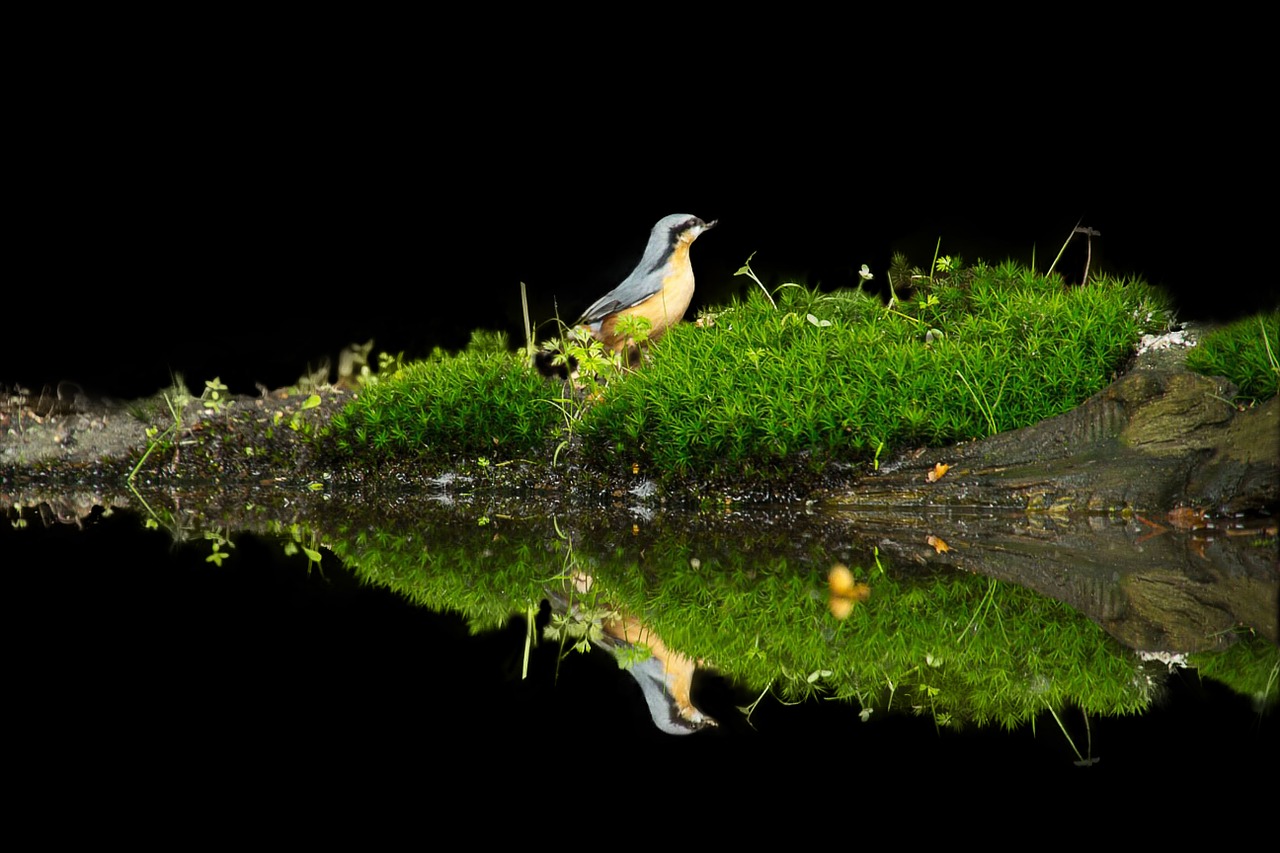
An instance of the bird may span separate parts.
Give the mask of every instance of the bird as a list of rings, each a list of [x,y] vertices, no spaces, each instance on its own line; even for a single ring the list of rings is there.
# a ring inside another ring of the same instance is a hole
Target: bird
[[[670,327],[682,319],[694,293],[694,276],[689,256],[690,246],[699,235],[718,224],[716,219],[708,222],[689,214],[672,214],[662,218],[653,226],[644,253],[633,271],[617,286],[587,308],[574,326],[586,326],[594,337],[614,352],[620,352],[634,344],[629,337],[617,331],[616,326],[621,317],[638,316],[649,320],[648,341],[655,341]]]

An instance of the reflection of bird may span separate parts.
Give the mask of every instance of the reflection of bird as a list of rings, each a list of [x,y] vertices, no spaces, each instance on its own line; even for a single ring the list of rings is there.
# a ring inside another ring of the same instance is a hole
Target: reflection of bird
[[[667,648],[660,638],[636,619],[626,614],[621,614],[615,618],[604,621],[600,644],[610,649],[627,648],[641,642],[649,648],[650,655],[643,660],[631,663],[627,670],[640,686],[655,725],[665,733],[678,735],[689,734],[718,724],[715,719],[702,713],[692,702],[691,689],[696,666],[694,661],[680,653]]]
[[[564,614],[571,623],[599,619],[588,633],[593,643],[611,652],[627,670],[640,687],[654,723],[663,733],[683,735],[719,725],[714,718],[701,712],[693,703],[691,690],[698,664],[680,652],[668,649],[661,639],[637,619],[606,604],[599,607],[610,615],[600,618],[594,606],[586,612],[559,590],[549,589],[548,596],[553,612]],[[588,593],[594,584],[594,578],[575,571],[573,581],[578,594]],[[641,660],[636,660],[633,653],[637,644],[643,644],[650,653]]]
[[[715,219],[708,224],[694,215],[674,214],[663,218],[654,225],[642,258],[634,269],[621,284],[587,308],[576,325],[587,325],[595,337],[613,351],[621,351],[628,343],[628,338],[614,331],[618,320],[625,316],[642,316],[650,322],[649,340],[656,340],[672,325],[681,320],[690,302],[694,289],[694,277],[689,257],[690,246],[699,235],[716,224]]]

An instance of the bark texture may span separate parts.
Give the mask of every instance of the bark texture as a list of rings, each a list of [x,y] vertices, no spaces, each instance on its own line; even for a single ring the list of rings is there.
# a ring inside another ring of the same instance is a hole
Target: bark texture
[[[1280,502],[1280,397],[1242,412],[1230,403],[1236,389],[1228,382],[1162,366],[1139,365],[1077,409],[1030,427],[983,440],[897,460],[829,499],[828,507],[862,532],[878,537],[881,549],[911,560],[945,563],[1029,586],[1080,608],[1128,645],[1138,649],[1192,651],[1222,647],[1242,625],[1277,642],[1277,569],[1275,509]],[[951,466],[936,482],[927,478],[938,462]]]

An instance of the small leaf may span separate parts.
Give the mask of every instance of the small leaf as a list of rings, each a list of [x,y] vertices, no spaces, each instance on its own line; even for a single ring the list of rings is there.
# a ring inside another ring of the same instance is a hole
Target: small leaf
[[[927,475],[927,481],[931,483],[939,480],[945,475],[951,466],[943,463],[936,463],[933,469],[930,470]]]
[[[831,594],[846,597],[851,597],[854,586],[854,578],[851,571],[843,564],[837,563],[832,568],[829,574],[829,586]]]

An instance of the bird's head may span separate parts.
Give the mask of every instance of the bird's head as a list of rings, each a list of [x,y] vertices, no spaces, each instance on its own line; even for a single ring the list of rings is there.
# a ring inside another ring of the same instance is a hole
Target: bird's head
[[[716,225],[718,220],[706,222],[696,216],[688,214],[674,214],[664,217],[656,223],[651,232],[647,252],[661,251],[692,243],[700,234]]]
[[[673,214],[664,217],[655,224],[651,236],[655,238],[664,237],[670,244],[674,244],[681,240],[691,242],[699,235],[717,224],[717,220],[706,222],[696,216],[688,214]]]

